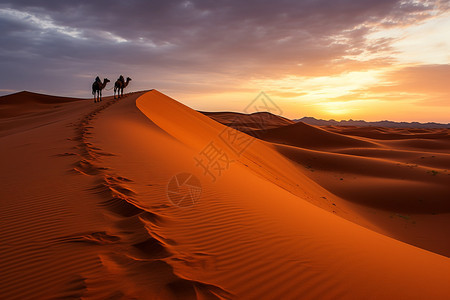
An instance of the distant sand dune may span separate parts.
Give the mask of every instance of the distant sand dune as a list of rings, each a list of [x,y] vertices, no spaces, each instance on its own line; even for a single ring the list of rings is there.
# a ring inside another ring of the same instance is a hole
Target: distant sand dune
[[[374,143],[336,133],[333,133],[320,128],[309,125],[300,122],[291,125],[272,129],[256,131],[257,132],[248,132],[252,135],[256,135],[261,138],[270,142],[281,143],[299,147],[304,147],[314,149],[333,148],[366,147],[377,147]]]
[[[268,129],[275,128],[288,125],[295,124],[295,122],[286,118],[263,112],[256,113],[250,114],[237,113],[233,112],[202,112],[202,113],[216,121],[226,125],[231,125],[237,127],[244,127],[246,131],[258,129]]]
[[[340,198],[334,203],[338,206],[355,204],[349,206],[365,217],[356,221],[353,214],[339,214],[343,217],[398,239],[450,257],[450,241],[447,237],[450,233],[450,208],[448,199],[450,199],[450,129],[418,129],[371,127],[333,126],[318,127],[300,123],[292,125],[249,133],[275,144],[278,151],[299,165],[309,177]],[[370,220],[373,224],[364,224]],[[358,144],[358,139],[365,144]],[[347,136],[353,139],[348,141]]]

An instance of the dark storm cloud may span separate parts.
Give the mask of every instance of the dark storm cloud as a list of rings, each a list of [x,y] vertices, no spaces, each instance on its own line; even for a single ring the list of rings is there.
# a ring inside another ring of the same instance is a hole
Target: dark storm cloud
[[[368,44],[364,36],[372,29],[373,23],[382,26],[403,25],[428,16],[429,11],[443,5],[440,1],[422,4],[411,1],[373,0],[282,1],[210,1],[206,0],[192,1],[19,1],[0,1],[0,22],[2,30],[0,45],[1,89],[27,89],[68,94],[80,94],[97,72],[102,76],[118,76],[117,72],[131,74],[138,78],[133,83],[140,88],[156,87],[161,89],[190,88],[194,86],[202,90],[197,81],[204,81],[204,88],[211,88],[210,78],[221,78],[224,89],[227,85],[226,74],[233,78],[249,78],[288,75],[309,75],[331,70],[342,71],[338,64],[347,64],[349,59],[341,59],[345,55],[356,55],[365,51],[372,52],[389,49],[389,41]]]

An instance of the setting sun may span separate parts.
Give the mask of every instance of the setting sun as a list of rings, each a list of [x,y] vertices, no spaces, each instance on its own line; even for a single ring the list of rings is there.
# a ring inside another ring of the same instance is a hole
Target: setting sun
[[[347,115],[351,113],[352,109],[355,109],[355,105],[353,103],[345,102],[322,102],[316,105],[320,107],[318,108],[325,113],[323,114],[327,114],[331,116],[343,116]]]

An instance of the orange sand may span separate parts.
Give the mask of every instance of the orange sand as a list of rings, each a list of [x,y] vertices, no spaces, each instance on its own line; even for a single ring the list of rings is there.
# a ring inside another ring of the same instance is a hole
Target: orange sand
[[[349,128],[318,128],[267,115],[261,117],[268,125],[260,131],[253,119],[240,124],[244,131],[266,141],[256,140],[245,134],[232,131],[216,121],[231,124],[234,113],[215,113],[205,116],[156,91],[129,94],[119,101],[108,98],[99,103],[75,99],[60,99],[26,92],[0,98],[1,187],[0,299],[86,298],[91,299],[444,299],[450,298],[449,191],[449,144],[448,131],[417,132],[404,130]],[[171,177],[182,172],[192,174],[201,183],[201,194],[192,205],[179,207],[173,204],[167,190]],[[221,162],[229,162],[221,173],[205,174],[195,159],[205,158],[202,151],[213,145],[220,153]],[[237,153],[231,138],[238,136],[241,141],[250,141],[244,151]]]

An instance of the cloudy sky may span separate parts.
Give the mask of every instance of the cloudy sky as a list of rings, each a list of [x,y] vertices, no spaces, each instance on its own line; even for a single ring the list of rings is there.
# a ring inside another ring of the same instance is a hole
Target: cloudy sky
[[[450,122],[450,0],[417,1],[371,0],[301,0],[256,1],[212,0],[169,1],[129,0],[116,1],[0,0],[0,95],[26,90],[63,96],[90,97],[90,84],[97,75],[114,80],[121,74],[134,78],[128,89],[133,91],[155,88],[196,109],[241,111],[263,90],[282,110],[284,115],[291,118],[314,116],[319,118]]]

